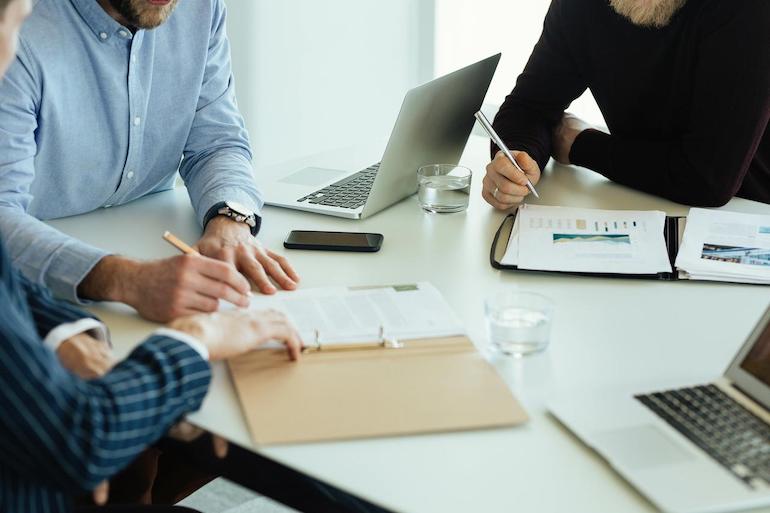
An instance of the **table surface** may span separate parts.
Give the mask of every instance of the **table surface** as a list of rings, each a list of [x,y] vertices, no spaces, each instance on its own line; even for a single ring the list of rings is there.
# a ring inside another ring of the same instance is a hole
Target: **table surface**
[[[689,384],[719,377],[769,302],[768,287],[744,285],[572,277],[567,275],[496,271],[489,264],[490,242],[505,214],[493,210],[480,197],[481,180],[488,157],[486,141],[473,135],[461,161],[475,171],[470,207],[466,213],[439,215],[423,213],[413,196],[366,220],[354,221],[266,206],[260,239],[265,245],[288,256],[303,278],[302,287],[404,283],[427,280],[437,287],[463,321],[476,345],[484,352],[531,415],[529,424],[509,429],[257,448],[262,454],[397,512],[528,512],[647,512],[655,509],[546,411],[547,400],[564,391],[639,384],[640,390],[663,382]],[[119,253],[142,258],[166,257],[176,253],[159,237],[167,228],[190,242],[200,235],[184,187],[123,206],[50,222],[54,226],[81,239]],[[483,314],[483,299],[497,290],[516,287],[538,291],[553,299],[557,309],[548,351],[520,360],[496,356],[487,350]],[[671,215],[686,215],[689,208],[619,186],[588,170],[550,164],[539,186],[540,204],[612,209],[659,209]],[[253,447],[226,368],[217,363],[212,386],[201,410],[190,417],[195,423],[244,446]],[[384,233],[383,249],[377,254],[351,254],[284,250],[281,243],[291,229],[364,231]],[[102,304],[92,307],[110,326],[117,352],[123,356],[156,326],[137,317],[131,308],[115,304]],[[736,198],[724,209],[770,214],[770,206]]]

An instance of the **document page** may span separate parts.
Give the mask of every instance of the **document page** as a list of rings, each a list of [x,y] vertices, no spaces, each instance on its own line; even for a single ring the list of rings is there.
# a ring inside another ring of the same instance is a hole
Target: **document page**
[[[770,216],[692,208],[689,213],[682,243],[676,261],[677,268],[689,274],[692,279],[731,281],[750,283],[770,283]]]
[[[381,286],[377,287],[328,287],[287,292],[279,292],[272,296],[254,296],[249,307],[256,310],[272,309],[284,312],[297,328],[304,343],[310,346],[315,342],[316,332],[322,344],[335,344],[374,342],[379,341],[381,328],[386,338],[406,339],[461,335],[464,331],[456,316],[435,287],[424,281],[416,284]]]
[[[529,205],[523,205],[518,212],[518,265],[519,269],[598,273],[653,274],[672,271],[664,237],[665,213],[658,211],[639,211],[605,210]]]

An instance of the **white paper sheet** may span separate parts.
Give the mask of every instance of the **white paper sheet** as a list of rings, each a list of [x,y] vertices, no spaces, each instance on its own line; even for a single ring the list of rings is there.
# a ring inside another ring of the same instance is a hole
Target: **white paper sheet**
[[[658,211],[618,211],[532,205],[523,205],[517,215],[517,226],[512,232],[512,238],[518,236],[518,241],[509,241],[509,247],[503,262],[515,261],[520,269],[600,273],[649,274],[672,271],[664,238],[665,213]],[[514,256],[517,248],[518,255]]]
[[[689,213],[682,243],[676,261],[676,267],[686,272],[691,279],[695,279],[752,283],[770,283],[770,216],[692,208]]]
[[[272,296],[254,296],[249,307],[257,310],[272,309],[284,312],[297,328],[304,342],[308,345],[314,344],[316,329],[323,344],[341,344],[379,341],[381,326],[387,338],[403,339],[459,335],[464,333],[463,327],[439,292],[428,282],[415,284],[357,288],[339,287],[328,287],[287,292],[279,292]]]

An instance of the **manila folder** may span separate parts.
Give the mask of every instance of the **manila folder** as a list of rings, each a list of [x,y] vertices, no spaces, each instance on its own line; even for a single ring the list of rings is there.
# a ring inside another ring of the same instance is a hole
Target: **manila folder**
[[[494,369],[480,354],[466,336],[405,341],[402,349],[382,348],[308,353],[297,362],[289,361],[285,350],[261,349],[228,362],[238,396],[254,442],[258,445],[285,444],[513,426],[527,421],[527,415]]]

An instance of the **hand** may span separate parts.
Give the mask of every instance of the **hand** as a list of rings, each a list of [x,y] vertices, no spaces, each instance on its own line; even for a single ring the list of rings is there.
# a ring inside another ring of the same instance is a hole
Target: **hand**
[[[558,162],[566,165],[570,164],[569,157],[572,147],[578,135],[586,129],[595,128],[594,126],[569,113],[564,112],[561,122],[554,127],[553,138],[553,158]]]
[[[166,322],[179,317],[196,313],[217,311],[219,305],[218,300],[222,299],[241,307],[249,306],[250,287],[248,281],[230,264],[195,254],[189,254],[160,260],[140,262],[117,256],[108,256],[102,259],[81,284],[78,290],[80,296],[93,299],[121,301],[132,306],[145,318],[152,321]]]
[[[207,347],[211,361],[223,360],[247,353],[270,341],[278,341],[285,345],[292,360],[298,359],[303,345],[299,335],[283,313],[271,310],[257,312],[252,310],[231,310],[207,315],[201,314],[178,319],[167,325],[172,329],[190,334]]]
[[[94,379],[102,376],[110,370],[114,363],[113,357],[107,344],[84,333],[73,336],[61,343],[56,352],[61,363],[65,368],[84,379]]]
[[[252,236],[248,226],[243,223],[236,222],[225,216],[216,216],[207,225],[203,237],[197,242],[197,249],[203,255],[230,263],[235,267],[245,276],[251,280],[262,293],[271,294],[276,292],[275,286],[271,283],[270,278],[274,279],[284,290],[295,290],[300,278],[286,258],[262,247],[258,241]]]
[[[483,180],[482,197],[491,205],[500,210],[505,210],[519,205],[530,192],[527,186],[527,178],[535,185],[539,182],[541,171],[538,164],[524,151],[510,151],[514,158],[524,172],[519,171],[508,159],[502,151],[496,154],[494,159],[486,168],[486,175]]]
[[[93,490],[92,495],[94,503],[98,506],[102,506],[106,504],[109,498],[109,481],[106,480],[102,482]]]
[[[169,430],[168,436],[177,440],[186,442],[190,442],[195,440],[206,433],[206,431],[193,425],[186,421],[180,421]],[[227,456],[229,446],[228,441],[216,435],[212,435],[212,444],[214,453],[218,458],[223,459]]]

